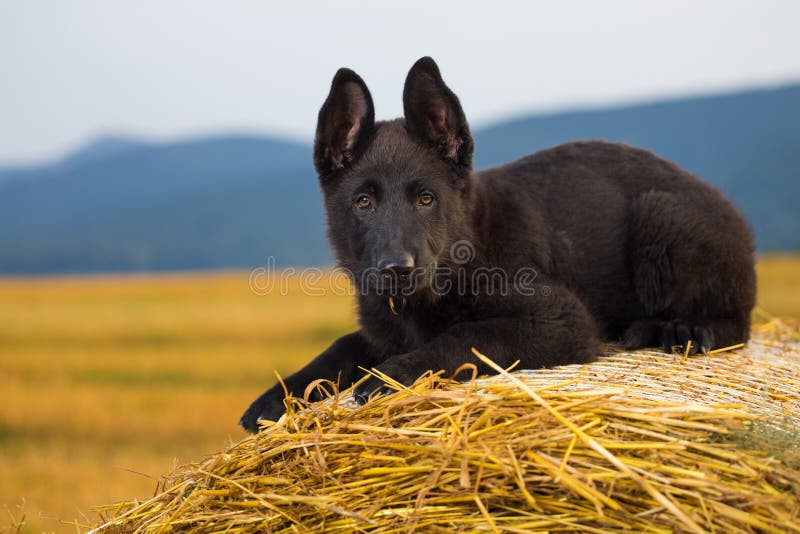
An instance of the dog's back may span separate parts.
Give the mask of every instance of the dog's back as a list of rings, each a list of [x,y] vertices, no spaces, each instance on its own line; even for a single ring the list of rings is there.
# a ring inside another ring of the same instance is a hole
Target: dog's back
[[[716,189],[668,161],[648,151],[617,143],[589,141],[568,143],[547,149],[505,165],[476,173],[482,194],[490,199],[492,227],[484,239],[494,243],[495,261],[535,262],[546,274],[565,281],[580,294],[610,339],[618,336],[641,316],[737,317],[741,325],[716,341],[725,343],[748,338],[750,313],[755,301],[754,246],[752,235],[738,210]],[[649,345],[656,341],[649,335],[647,340],[628,339],[629,345]]]

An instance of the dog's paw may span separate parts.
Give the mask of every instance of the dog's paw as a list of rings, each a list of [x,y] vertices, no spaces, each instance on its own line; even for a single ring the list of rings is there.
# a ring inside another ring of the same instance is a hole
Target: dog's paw
[[[281,417],[286,411],[284,400],[285,395],[282,388],[272,388],[255,400],[244,413],[239,421],[239,425],[249,432],[254,433],[259,432],[259,420],[270,420],[275,421]]]
[[[671,354],[675,352],[685,352],[690,341],[689,354],[692,355],[698,352],[705,354],[713,348],[714,340],[713,332],[709,327],[696,325],[694,326],[684,322],[677,320],[664,323],[661,328],[661,342],[664,352]]]
[[[376,370],[390,377],[395,381],[405,386],[410,386],[426,371],[413,364],[404,354],[390,358],[375,368]],[[376,377],[371,376],[355,388],[353,394],[354,399],[358,404],[363,405],[372,397],[379,394],[384,395],[392,393],[395,389]]]

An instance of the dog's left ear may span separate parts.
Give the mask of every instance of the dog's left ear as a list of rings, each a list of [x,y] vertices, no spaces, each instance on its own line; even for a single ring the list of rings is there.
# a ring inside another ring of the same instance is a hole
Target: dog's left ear
[[[407,130],[437,150],[441,157],[455,164],[464,171],[471,170],[474,145],[464,113],[457,97],[443,81],[438,67],[431,57],[423,57],[414,64],[407,75],[403,95],[405,122]]]

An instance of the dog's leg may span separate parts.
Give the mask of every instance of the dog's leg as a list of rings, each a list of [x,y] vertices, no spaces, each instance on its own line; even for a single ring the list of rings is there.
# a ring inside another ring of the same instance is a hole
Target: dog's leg
[[[661,339],[663,321],[656,319],[643,319],[635,321],[628,327],[623,336],[621,341],[623,347],[627,350],[633,350],[642,348],[660,346],[662,337]]]
[[[681,213],[682,207],[673,194],[657,191],[651,191],[641,195],[632,201],[630,209],[630,228],[629,245],[633,274],[634,287],[639,300],[647,316],[654,317],[668,309],[675,301],[675,292],[683,289],[676,286],[676,279],[681,275],[675,273],[675,255],[681,253],[686,247],[687,238],[682,234]]]
[[[358,367],[369,367],[377,363],[378,352],[364,337],[359,331],[341,337],[311,362],[299,371],[284,379],[284,383],[289,393],[296,397],[302,397],[308,384],[317,379],[327,379],[334,382],[338,380],[344,389],[363,374]],[[240,419],[239,424],[252,433],[258,431],[258,420],[277,420],[285,411],[284,399],[285,393],[282,385],[278,383],[255,400]],[[313,400],[319,400],[316,393],[312,393]]]
[[[574,294],[567,289],[555,287],[549,296],[534,296],[525,309],[519,309],[517,314],[455,324],[431,341],[408,353],[391,356],[377,366],[378,370],[405,385],[411,384],[427,370],[444,370],[446,376],[450,376],[464,363],[476,364],[480,374],[492,374],[492,370],[477,359],[470,350],[474,347],[505,368],[520,359],[519,369],[533,369],[573,363],[591,362],[598,354],[599,344],[596,324],[584,306]],[[354,394],[358,402],[364,402],[375,391],[387,391],[382,382],[374,377],[356,387]],[[491,313],[492,305],[483,308]]]
[[[639,196],[631,203],[630,248],[634,286],[645,316],[630,325],[623,337],[623,344],[629,349],[658,345],[667,353],[687,351],[692,354],[744,342],[749,338],[750,314],[755,298],[755,275],[753,267],[753,243],[745,225],[730,213],[704,209],[702,203],[694,203],[671,192],[650,191]]]

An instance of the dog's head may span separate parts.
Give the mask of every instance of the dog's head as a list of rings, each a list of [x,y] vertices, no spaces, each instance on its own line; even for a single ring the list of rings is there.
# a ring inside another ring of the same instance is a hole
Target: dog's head
[[[408,73],[403,93],[404,119],[375,123],[372,98],[365,83],[355,72],[343,68],[336,73],[328,96],[319,113],[314,150],[314,163],[320,178],[329,224],[329,237],[340,265],[353,273],[361,285],[388,291],[421,289],[429,283],[432,269],[448,260],[451,244],[462,238],[469,205],[473,144],[468,125],[457,96],[445,85],[435,61],[426,56],[416,62]]]

